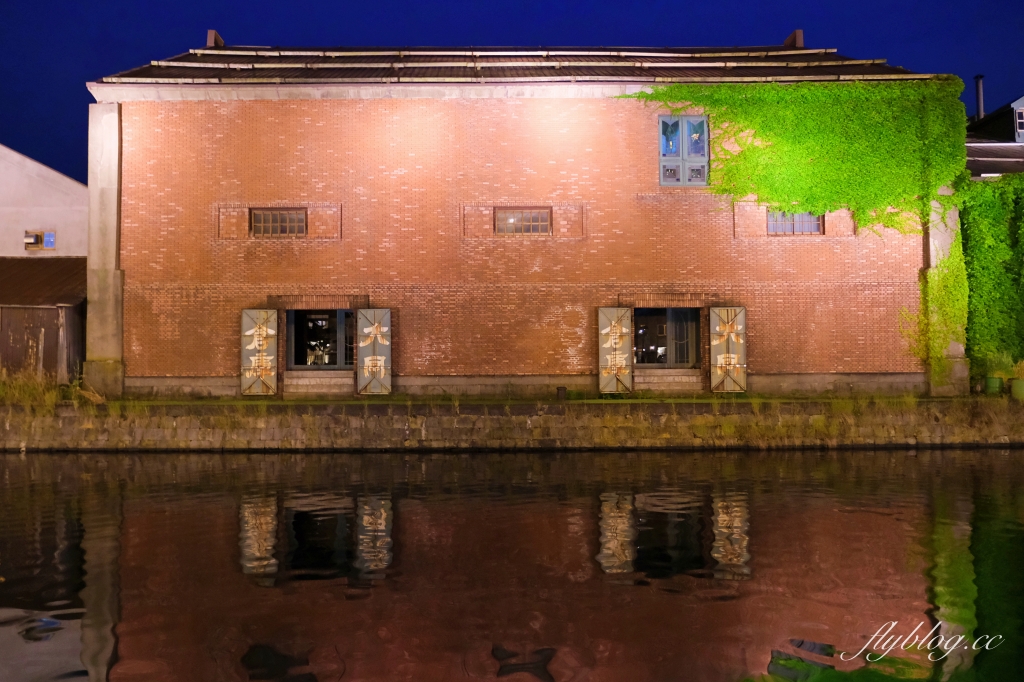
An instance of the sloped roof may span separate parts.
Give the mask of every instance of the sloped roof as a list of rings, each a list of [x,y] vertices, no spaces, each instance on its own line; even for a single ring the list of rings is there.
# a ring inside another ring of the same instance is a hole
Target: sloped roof
[[[37,257],[10,257],[0,258],[0,305],[33,306],[74,305],[86,299],[87,287],[87,259],[83,257],[59,257],[41,256]]]
[[[100,83],[191,84],[269,83],[427,83],[604,82],[730,82],[924,79],[933,77],[886,64],[885,59],[854,59],[839,55],[835,49],[806,49],[779,45],[763,47],[723,48],[596,48],[579,47],[391,48],[300,48],[229,46],[201,48],[100,79]]]
[[[970,122],[967,128],[967,167],[973,178],[996,176],[1009,173],[1024,173],[1024,143],[1016,142],[1015,125],[1015,109],[1024,105],[1024,96],[997,109],[981,119]]]

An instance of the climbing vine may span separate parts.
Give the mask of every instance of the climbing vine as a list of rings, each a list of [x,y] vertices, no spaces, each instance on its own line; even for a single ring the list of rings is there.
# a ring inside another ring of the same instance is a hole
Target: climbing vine
[[[1014,361],[1024,359],[1024,174],[1011,174],[992,181],[972,181],[965,177],[957,184],[957,197],[960,204],[966,271],[970,292],[966,341],[973,374],[984,374],[988,363],[999,354],[1009,354]]]
[[[752,194],[776,210],[820,213],[849,208],[860,227],[875,224],[906,231],[918,230],[940,188],[951,185],[965,165],[965,112],[958,98],[964,84],[956,77],[915,81],[724,84],[671,84],[626,96],[674,110],[699,109],[709,116],[712,129],[711,191],[739,198]]]
[[[713,131],[710,191],[738,199],[752,195],[775,210],[821,214],[848,208],[860,229],[892,228],[904,233],[918,232],[932,217],[935,201],[942,216],[959,201],[940,189],[953,187],[965,168],[965,111],[959,97],[964,83],[953,76],[916,81],[730,84],[669,84],[627,96],[666,107],[674,112],[699,110],[708,116]],[[968,281],[961,236],[957,233],[944,259],[922,275],[920,312],[903,311],[899,325],[916,356],[928,363],[933,382],[941,384],[948,380],[951,364],[945,353],[951,342],[963,344],[968,314]]]

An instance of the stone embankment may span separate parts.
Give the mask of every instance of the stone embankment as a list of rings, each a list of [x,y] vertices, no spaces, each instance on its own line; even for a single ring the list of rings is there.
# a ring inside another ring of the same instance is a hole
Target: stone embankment
[[[131,402],[94,406],[57,405],[48,409],[0,406],[0,451],[169,451],[451,450],[516,449],[676,448],[680,449],[775,448],[1024,446],[1024,405],[1006,398],[931,400],[853,397],[821,401],[747,400],[656,402],[605,401],[549,403],[378,403],[288,404],[276,402],[245,404],[168,404]]]

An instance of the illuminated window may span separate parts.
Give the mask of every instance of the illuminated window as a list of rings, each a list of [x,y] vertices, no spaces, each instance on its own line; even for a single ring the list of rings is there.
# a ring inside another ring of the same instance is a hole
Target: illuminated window
[[[307,222],[306,209],[251,209],[250,214],[250,236],[259,238],[276,237],[301,237],[307,234]]]
[[[352,310],[288,310],[287,315],[288,369],[300,369],[304,370],[323,369],[327,370],[349,368],[354,365],[355,347],[355,316]]]
[[[634,364],[639,367],[657,367],[690,368],[699,366],[699,308],[636,308],[633,313],[634,335]]]
[[[709,157],[708,120],[704,117],[670,116],[658,116],[659,144],[659,183],[663,186],[707,186]]]
[[[807,213],[768,212],[767,233],[780,235],[789,234],[814,234],[819,235],[823,234],[823,216]]]
[[[496,235],[546,235],[551,234],[551,208],[528,208],[494,209],[494,229]]]

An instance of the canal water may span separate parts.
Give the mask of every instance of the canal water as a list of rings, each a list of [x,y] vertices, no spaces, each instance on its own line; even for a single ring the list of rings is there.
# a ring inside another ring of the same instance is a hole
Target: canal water
[[[511,682],[816,680],[917,679],[995,681],[1024,679],[1024,451],[954,452],[605,453],[212,455],[0,455],[0,681],[79,679],[127,681],[441,681],[507,678]]]

